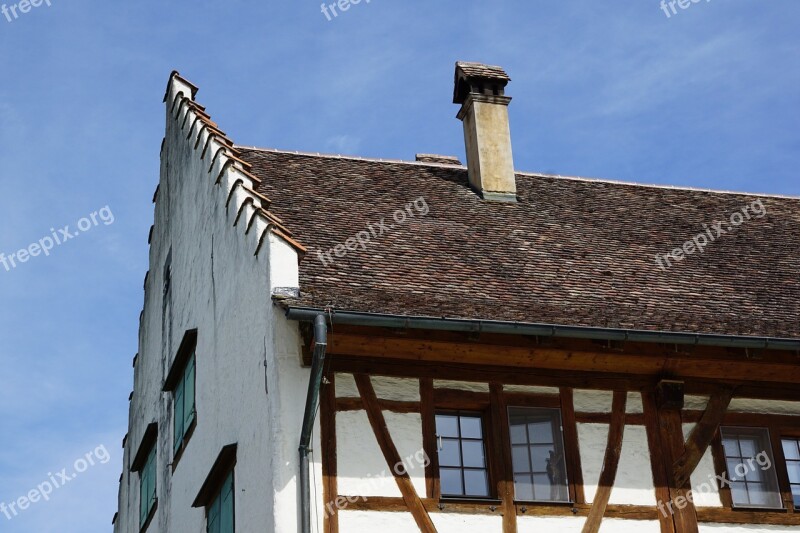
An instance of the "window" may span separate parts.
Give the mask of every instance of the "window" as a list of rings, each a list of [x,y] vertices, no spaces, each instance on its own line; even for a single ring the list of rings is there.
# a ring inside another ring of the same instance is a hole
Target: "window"
[[[183,445],[188,432],[195,418],[195,355],[193,352],[188,360],[177,385],[174,392],[174,450],[178,451]]]
[[[795,509],[800,508],[800,439],[794,438],[782,438],[782,445],[788,473],[788,477]]]
[[[196,508],[204,507],[206,511],[207,533],[233,533],[235,529],[235,495],[234,470],[236,462],[237,444],[230,444],[223,447],[209,473],[192,505]]]
[[[145,531],[154,517],[157,506],[157,456],[158,424],[154,422],[148,425],[143,434],[141,441],[131,462],[131,471],[139,474],[139,517],[140,531]]]
[[[234,486],[233,471],[231,471],[224,481],[221,489],[208,509],[207,524],[207,533],[234,533]]]
[[[484,440],[483,421],[480,414],[463,412],[436,413],[436,433],[442,497],[474,497],[485,498],[489,496],[489,482]]]
[[[175,456],[173,460],[173,471],[177,464],[177,462],[186,446],[196,423],[196,400],[195,395],[197,330],[190,330],[186,333],[164,383],[163,391],[173,392],[173,448]]]
[[[560,410],[551,408],[521,408],[509,407],[510,438],[512,447],[512,459],[516,500],[529,501],[569,502],[569,495],[567,473],[563,441]]]
[[[154,510],[157,498],[156,495],[156,456],[157,446],[153,445],[139,474],[140,478],[140,521],[141,529],[145,529]]]
[[[727,477],[729,481],[733,507],[771,508],[776,509],[783,508],[771,451],[769,430],[761,428],[721,427],[721,434],[724,453]]]

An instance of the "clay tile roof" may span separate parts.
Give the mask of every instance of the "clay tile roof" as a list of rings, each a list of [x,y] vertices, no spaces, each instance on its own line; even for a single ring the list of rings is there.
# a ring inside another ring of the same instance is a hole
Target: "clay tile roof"
[[[469,188],[466,168],[416,162],[397,162],[292,153],[236,147],[262,182],[257,190],[274,201],[270,208],[309,250],[300,264],[300,297],[283,301],[287,305],[400,315],[478,319],[679,332],[800,338],[800,199],[649,186],[531,174],[517,174],[518,203],[485,202]],[[729,221],[732,214],[760,200],[767,214],[752,218],[706,246],[704,253],[694,253],[663,271],[654,258],[679,247],[718,221]],[[365,240],[364,249],[353,239],[360,235]]]
[[[511,80],[508,75],[501,67],[472,62],[457,62],[456,64],[457,70],[461,70],[465,76],[469,77],[491,79],[503,80],[507,82]]]

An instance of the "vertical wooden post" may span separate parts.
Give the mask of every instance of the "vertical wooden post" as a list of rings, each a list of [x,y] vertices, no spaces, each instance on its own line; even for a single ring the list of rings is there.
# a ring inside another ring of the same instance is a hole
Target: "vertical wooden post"
[[[502,500],[503,518],[503,533],[517,533],[517,527],[516,508],[514,502],[514,487],[508,414],[507,406],[503,394],[503,385],[498,383],[490,383],[490,391],[491,413],[493,436],[493,441],[495,448],[500,447],[496,452],[497,475],[496,484],[498,497]]]
[[[338,533],[338,510],[335,503],[338,496],[336,434],[336,403],[335,380],[334,373],[327,375],[327,382],[323,386],[320,405],[320,424],[322,456],[323,496],[324,505],[323,516],[323,532],[328,533]]]
[[[676,533],[698,533],[698,523],[696,511],[693,503],[690,499],[691,486],[689,481],[681,485],[676,482],[674,464],[685,452],[685,440],[683,432],[681,415],[684,394],[682,382],[662,380],[656,388],[656,400],[658,409],[659,431],[661,438],[663,457],[663,467],[666,471],[670,500],[664,503],[664,511],[658,510],[661,514],[665,512],[673,515],[675,529]]]

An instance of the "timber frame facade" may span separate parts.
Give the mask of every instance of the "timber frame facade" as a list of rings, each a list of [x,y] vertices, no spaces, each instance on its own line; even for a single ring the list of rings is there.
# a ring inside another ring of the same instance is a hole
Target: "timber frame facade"
[[[800,373],[795,352],[644,343],[614,343],[586,340],[361,327],[336,324],[329,335],[325,383],[320,406],[324,501],[341,503],[327,508],[324,532],[339,532],[339,513],[354,511],[410,513],[421,531],[436,531],[430,516],[440,513],[500,516],[504,533],[517,532],[519,520],[529,517],[586,517],[582,532],[598,532],[603,519],[658,521],[662,533],[698,532],[700,524],[760,524],[800,526],[800,510],[795,508],[780,439],[800,436],[800,412],[785,414],[785,405],[800,406],[800,390],[796,386]],[[394,479],[403,497],[380,497],[343,493],[339,488],[338,473],[337,415],[364,410],[374,435],[362,438],[376,438],[388,467],[402,460],[385,421],[384,413],[412,413],[420,415],[423,447],[430,463],[425,467],[425,492],[418,494],[406,473],[395,473]],[[719,428],[723,426],[768,428],[783,508],[770,510],[733,507],[730,489],[720,482],[718,506],[695,506],[691,500],[691,476],[705,454],[712,455],[716,475],[727,476]],[[569,481],[569,503],[540,503],[515,500],[508,421],[508,406],[560,408]],[[436,440],[435,413],[451,409],[482,413],[486,426],[486,449],[491,490],[489,498],[452,499],[441,496]],[[653,505],[612,504],[609,497],[615,485],[626,428],[633,426],[644,427],[653,483]],[[600,477],[590,501],[586,498],[578,434],[581,424],[604,424],[609,427]],[[374,382],[388,377],[412,380],[419,390],[419,401],[401,401],[376,396]],[[604,391],[613,397],[611,410],[576,410],[573,398],[577,391]],[[358,395],[340,395],[336,384],[343,380],[355,380]],[[705,405],[684,405],[684,397],[706,398]],[[453,382],[471,383],[466,388],[449,386]],[[674,504],[661,509],[655,502]],[[693,427],[685,438],[684,425]]]

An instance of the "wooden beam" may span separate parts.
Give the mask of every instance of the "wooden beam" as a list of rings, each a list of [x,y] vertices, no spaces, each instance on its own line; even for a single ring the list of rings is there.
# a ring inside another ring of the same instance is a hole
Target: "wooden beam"
[[[560,403],[564,440],[569,477],[570,496],[573,502],[577,504],[582,504],[586,503],[583,483],[582,470],[579,441],[577,429],[576,415],[574,409],[574,400],[573,389],[565,387],[560,389]]]
[[[382,410],[398,413],[420,413],[420,402],[379,399],[379,404]],[[356,411],[364,409],[362,399],[353,397],[342,397],[336,399],[336,411]]]
[[[338,485],[337,480],[338,470],[336,440],[336,419],[335,374],[329,373],[321,391],[320,410],[320,431],[322,454],[323,499],[324,503],[323,529],[324,533],[338,533],[338,507],[335,503],[338,495]]]
[[[423,445],[424,450],[428,459],[428,463],[425,469],[427,497],[438,499],[440,495],[438,453],[436,441],[436,427],[434,397],[433,386],[433,380],[429,378],[423,378],[419,380],[420,382],[420,407],[422,427]]]
[[[617,473],[623,440],[627,395],[627,391],[614,391],[612,406],[612,421],[609,427],[608,440],[598,488],[593,501],[591,510],[582,530],[582,533],[597,533],[599,529],[606,511]]]
[[[663,455],[662,459],[669,489],[669,499],[663,502],[665,509],[660,512],[673,515],[675,533],[698,533],[698,523],[696,511],[690,495],[691,488],[688,484],[678,485],[675,479],[673,466],[676,460],[683,455],[685,448],[685,442],[683,434],[681,412],[682,401],[676,404],[674,393],[676,385],[673,381],[667,384],[659,384],[656,390],[661,392],[655,393],[658,410],[659,431]],[[679,501],[684,505],[676,505]],[[663,392],[669,390],[668,395]]]
[[[429,515],[417,493],[407,472],[398,473],[397,465],[402,464],[402,459],[391,437],[369,375],[355,374],[354,377],[372,428],[385,459],[392,473],[406,505],[422,533],[436,533],[436,529]]]
[[[496,457],[495,461],[496,467],[496,488],[498,497],[502,500],[503,533],[517,533],[517,525],[516,511],[514,503],[514,486],[508,411],[503,392],[503,384],[495,383],[490,383],[491,415],[493,435],[492,442],[500,449],[495,450]]]
[[[656,502],[660,509],[664,509],[664,504],[670,501],[669,483],[667,473],[667,467],[662,446],[658,411],[654,392],[646,392],[642,394],[643,412],[651,464],[652,476],[654,481]],[[674,516],[668,512],[662,510],[658,515],[661,533],[675,533],[675,523]]]
[[[674,357],[649,353],[613,353],[605,351],[584,351],[557,349],[539,346],[495,345],[471,342],[462,342],[404,337],[388,337],[339,332],[329,337],[328,351],[332,354],[374,358],[392,358],[413,361],[431,361],[448,363],[490,365],[500,363],[510,367],[562,370],[576,370],[657,376],[667,373],[683,379],[690,378],[718,379],[723,375],[728,380],[739,380],[749,382],[763,381],[789,383],[800,382],[800,365],[786,362],[763,362],[734,358]]]
[[[712,396],[700,420],[694,427],[685,444],[685,449],[683,453],[673,465],[675,482],[680,487],[690,482],[690,477],[701,460],[723,420],[733,395],[733,389],[723,389],[722,391]]]

